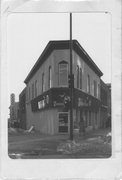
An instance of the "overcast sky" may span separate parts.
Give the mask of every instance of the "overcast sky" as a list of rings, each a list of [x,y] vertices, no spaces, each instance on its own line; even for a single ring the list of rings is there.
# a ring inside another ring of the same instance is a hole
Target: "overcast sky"
[[[16,97],[16,100],[18,100],[18,96],[25,86],[24,81],[29,72],[35,63],[47,44],[51,40],[69,40],[69,13],[15,13],[17,14],[12,14],[8,16],[7,25],[7,63],[8,67],[7,71],[8,75],[8,94],[15,93]],[[102,13],[73,13],[73,39],[77,39],[81,45],[86,51],[90,56],[103,73],[104,74],[102,78],[105,83],[111,82],[111,27],[110,14]]]

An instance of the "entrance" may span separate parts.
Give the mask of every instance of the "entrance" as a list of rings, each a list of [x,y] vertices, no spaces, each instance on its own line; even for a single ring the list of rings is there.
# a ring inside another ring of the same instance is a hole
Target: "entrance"
[[[59,132],[62,133],[68,133],[68,112],[60,112],[59,115]]]

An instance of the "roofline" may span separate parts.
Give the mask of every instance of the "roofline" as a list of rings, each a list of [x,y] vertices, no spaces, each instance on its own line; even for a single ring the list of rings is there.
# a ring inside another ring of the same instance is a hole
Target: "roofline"
[[[29,73],[24,81],[25,84],[27,84],[30,79],[31,79],[37,70],[38,70],[45,60],[46,60],[53,50],[58,49],[70,49],[70,41],[68,40],[60,40],[55,41],[49,41],[47,45],[42,53],[38,59]],[[84,62],[85,60],[87,64],[91,66],[90,67],[97,73],[100,78],[103,74],[96,64],[95,64],[91,58],[82,47],[77,40],[72,40],[73,42],[73,49],[79,56],[83,58]]]

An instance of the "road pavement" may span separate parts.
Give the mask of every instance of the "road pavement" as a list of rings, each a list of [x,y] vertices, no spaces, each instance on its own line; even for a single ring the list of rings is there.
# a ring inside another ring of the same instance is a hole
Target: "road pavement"
[[[74,137],[75,141],[76,141],[81,144],[79,147],[83,148],[79,151],[71,153],[64,153],[68,151],[65,149],[62,151],[57,151],[58,145],[59,147],[61,143],[65,144],[70,141],[69,140],[69,135],[65,134],[51,136],[45,135],[38,133],[28,133],[30,134],[22,133],[15,133],[9,134],[8,139],[8,152],[10,157],[13,158],[32,159],[44,159],[50,158],[48,159],[59,158],[103,158],[110,157],[111,153],[111,144],[104,144],[104,141],[99,142],[99,138],[100,136],[104,136],[111,130],[98,130],[100,131],[95,131],[91,133],[86,134],[84,138],[77,136]],[[71,146],[71,144],[68,145]]]

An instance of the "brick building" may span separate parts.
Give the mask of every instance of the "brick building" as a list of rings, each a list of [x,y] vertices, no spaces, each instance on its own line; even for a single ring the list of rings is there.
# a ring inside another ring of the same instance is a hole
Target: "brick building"
[[[20,94],[19,97],[19,114],[20,122],[19,127],[23,129],[26,129],[26,88],[24,88]]]
[[[100,109],[101,115],[100,115],[101,117],[101,127],[103,128],[110,127],[111,125],[111,85],[109,84],[105,84],[101,79],[100,85],[101,83],[100,89],[101,93],[100,91],[101,103],[101,111]]]
[[[69,110],[64,105],[64,100],[70,98],[69,94],[68,79],[70,63],[70,58],[69,41],[50,41],[47,45],[43,52],[33,67],[24,81],[26,85],[26,123],[27,129],[33,125],[36,129],[43,133],[51,134],[62,133],[69,133]],[[73,68],[74,80],[73,103],[73,116],[74,126],[78,125],[82,116],[84,118],[86,131],[92,129],[101,127],[100,110],[101,103],[100,96],[100,78],[103,74],[101,71],[85,51],[78,42],[77,40],[73,40]]]
[[[10,108],[9,106],[10,111],[9,126],[14,127],[18,126],[16,127],[18,127],[19,119],[19,102],[15,102],[15,95],[13,92],[10,97]]]

